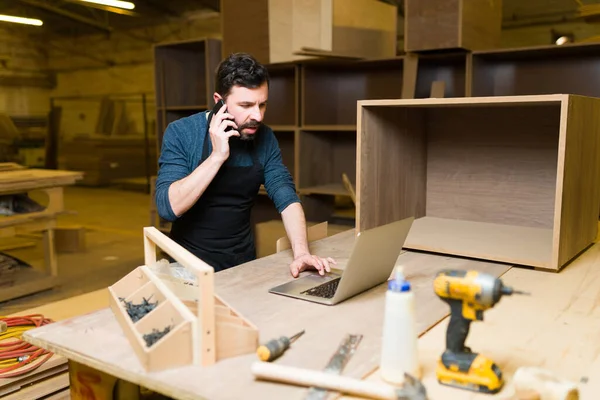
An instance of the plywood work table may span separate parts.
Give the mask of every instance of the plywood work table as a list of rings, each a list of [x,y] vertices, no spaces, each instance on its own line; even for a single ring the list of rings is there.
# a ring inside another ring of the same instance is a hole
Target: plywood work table
[[[362,334],[363,338],[356,352],[344,371],[345,376],[365,377],[378,367],[384,307],[385,285],[381,285],[336,306],[330,307],[267,293],[270,287],[291,279],[288,268],[292,253],[288,250],[215,274],[215,292],[260,329],[260,342],[282,335],[290,335],[304,329],[306,333],[276,362],[287,365],[322,370],[346,334]],[[210,367],[191,366],[154,373],[145,373],[110,309],[106,309],[62,321],[27,332],[24,337],[31,343],[48,349],[71,360],[177,399],[298,398],[306,394],[306,389],[293,386],[260,381],[255,381],[250,371],[250,365],[257,359],[255,354],[226,359]],[[443,268],[476,269],[500,276],[511,268],[506,265],[412,252],[406,252],[399,257],[398,262],[403,264],[413,284],[417,300],[418,330],[425,332],[449,314],[447,307],[432,292],[432,281],[436,272]],[[354,229],[312,243],[312,253],[334,257],[342,266],[349,256],[354,238]]]

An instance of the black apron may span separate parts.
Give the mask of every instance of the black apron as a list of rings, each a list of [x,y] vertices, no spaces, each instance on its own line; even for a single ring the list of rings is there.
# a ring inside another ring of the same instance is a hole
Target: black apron
[[[256,156],[253,141],[243,142],[233,136],[230,140],[230,157],[234,150],[245,147],[250,149],[253,161],[252,166],[227,166],[223,164],[210,184],[194,205],[179,218],[173,222],[170,237],[200,259],[212,266],[216,272],[256,259],[256,252],[253,231],[251,225],[251,210],[261,185],[264,181],[263,168]],[[201,164],[208,156],[210,134],[207,129],[203,144]]]

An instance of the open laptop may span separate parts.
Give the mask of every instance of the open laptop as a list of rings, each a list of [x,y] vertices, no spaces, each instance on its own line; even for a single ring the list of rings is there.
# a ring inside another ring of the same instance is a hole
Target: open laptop
[[[360,232],[356,237],[350,257],[344,269],[333,269],[323,277],[315,270],[306,275],[270,289],[268,292],[327,305],[334,305],[387,281],[392,273],[415,217],[410,217],[405,219]]]

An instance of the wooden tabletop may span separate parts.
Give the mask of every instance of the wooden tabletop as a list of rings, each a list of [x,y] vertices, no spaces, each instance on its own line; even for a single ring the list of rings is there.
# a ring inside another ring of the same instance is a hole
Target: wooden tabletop
[[[288,266],[292,259],[292,253],[288,250],[215,274],[215,292],[259,328],[261,342],[282,335],[291,335],[305,328],[306,332],[277,362],[286,365],[322,370],[346,334],[362,334],[363,338],[356,352],[344,370],[345,375],[363,378],[376,369],[379,362],[386,285],[381,285],[335,306],[326,306],[267,293],[270,287],[291,279]],[[249,367],[257,359],[255,354],[226,359],[210,367],[191,366],[154,373],[145,373],[109,308],[98,311],[62,321],[27,332],[24,337],[31,343],[48,349],[73,360],[171,397],[181,399],[222,398],[300,398],[305,395],[306,389],[295,386],[254,380]],[[442,268],[475,269],[500,276],[511,268],[507,265],[413,252],[404,252],[396,263],[404,265],[416,296],[418,328],[423,333],[448,315],[447,306],[435,296],[432,290],[433,276]],[[354,229],[316,242],[311,245],[313,253],[335,258],[341,268],[349,256],[354,238]]]
[[[72,185],[78,180],[82,179],[84,173],[75,171],[54,170],[30,168],[16,170],[0,171],[0,193],[8,193],[53,187]]]
[[[501,391],[493,396],[442,386],[436,381],[435,370],[436,363],[445,346],[445,336],[449,318],[445,319],[419,339],[419,358],[423,373],[422,382],[426,387],[430,400],[513,400],[514,390],[512,379],[515,372],[519,367],[539,367],[547,370],[560,379],[570,380],[578,385],[580,400],[597,400],[600,392],[600,269],[600,243],[596,243],[559,273],[513,267],[501,277],[505,284],[530,293],[532,295],[505,297],[492,309],[485,312],[483,322],[473,322],[466,343],[473,351],[482,353],[496,362],[503,372],[506,383]],[[376,370],[367,380],[382,383],[379,374]],[[355,399],[346,395],[343,399]]]

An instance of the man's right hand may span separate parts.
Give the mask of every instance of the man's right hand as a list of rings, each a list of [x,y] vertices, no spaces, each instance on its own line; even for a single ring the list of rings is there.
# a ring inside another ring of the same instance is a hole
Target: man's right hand
[[[226,112],[225,113],[226,105],[225,105],[212,117],[209,130],[212,146],[212,152],[211,156],[222,162],[224,162],[229,156],[230,149],[229,144],[229,138],[232,136],[241,136],[237,130],[237,126],[233,119],[234,119],[233,115]],[[234,128],[226,132],[225,131],[226,127],[231,127]]]

